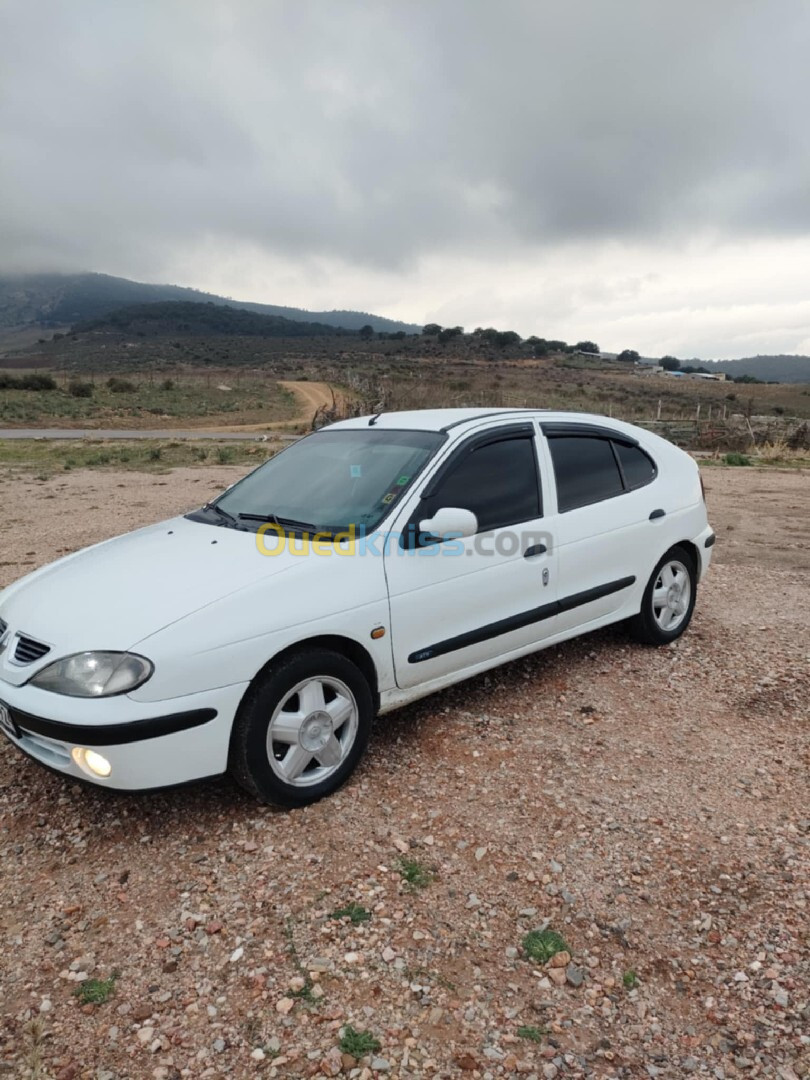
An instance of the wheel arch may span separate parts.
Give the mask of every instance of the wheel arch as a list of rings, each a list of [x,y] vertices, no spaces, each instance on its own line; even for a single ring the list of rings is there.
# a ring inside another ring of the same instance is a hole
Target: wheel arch
[[[683,548],[692,558],[694,562],[697,578],[701,578],[702,569],[702,565],[700,553],[698,548],[693,541],[684,539],[678,541],[669,548],[667,553],[677,547]]]
[[[379,693],[377,669],[371,654],[357,640],[338,634],[323,634],[300,640],[287,646],[272,656],[256,673],[246,689],[243,699],[257,682],[261,678],[275,665],[292,655],[304,652],[310,649],[325,648],[341,654],[356,665],[365,677],[371,691],[374,704],[375,715],[379,707]]]

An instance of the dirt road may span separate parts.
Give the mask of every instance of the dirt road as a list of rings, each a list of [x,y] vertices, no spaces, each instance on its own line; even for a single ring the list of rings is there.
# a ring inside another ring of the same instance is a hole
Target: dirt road
[[[37,1047],[49,1077],[125,1080],[214,1077],[382,1076],[626,1080],[810,1076],[810,598],[808,584],[810,473],[706,469],[710,513],[718,535],[715,566],[701,588],[694,623],[682,640],[660,651],[638,647],[615,628],[545,651],[402,710],[378,723],[367,760],[347,788],[324,803],[290,814],[257,807],[224,779],[169,793],[124,798],[77,788],[0,746],[0,1063],[23,1075]],[[168,476],[90,472],[4,483],[0,543],[3,583],[64,551],[199,503],[239,474],[223,467],[179,470]],[[550,968],[528,959],[523,938],[547,922],[567,941],[571,960]],[[346,1023],[378,1040],[361,1062],[342,1056],[337,1043]],[[80,981],[113,977],[108,1003],[82,1006],[76,994]],[[422,888],[407,885],[405,872],[416,865],[429,875]]]
[[[327,383],[303,381],[282,381],[278,384],[295,394],[301,406],[301,412],[291,420],[249,425],[219,426],[207,430],[214,432],[258,432],[303,427],[308,430],[317,411],[323,406],[330,407],[334,401],[333,390]]]

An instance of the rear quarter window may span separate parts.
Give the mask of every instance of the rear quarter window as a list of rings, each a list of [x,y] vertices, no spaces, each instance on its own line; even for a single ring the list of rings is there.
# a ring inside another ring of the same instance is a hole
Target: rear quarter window
[[[644,486],[654,480],[657,473],[656,466],[650,457],[639,447],[615,442],[614,446],[618,457],[627,490]]]

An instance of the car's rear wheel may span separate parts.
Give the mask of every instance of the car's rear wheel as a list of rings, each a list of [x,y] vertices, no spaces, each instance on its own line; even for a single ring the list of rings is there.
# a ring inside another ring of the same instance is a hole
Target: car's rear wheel
[[[694,558],[684,547],[676,546],[666,553],[656,566],[645,590],[640,611],[629,623],[631,632],[638,641],[653,645],[663,645],[675,640],[685,631],[691,620],[696,600],[697,576]]]
[[[248,691],[235,721],[230,750],[230,771],[239,784],[260,800],[286,806],[301,806],[315,801],[338,789],[353,771],[367,746],[373,715],[373,699],[369,685],[359,668],[342,654],[330,650],[313,648],[294,653],[269,668]]]

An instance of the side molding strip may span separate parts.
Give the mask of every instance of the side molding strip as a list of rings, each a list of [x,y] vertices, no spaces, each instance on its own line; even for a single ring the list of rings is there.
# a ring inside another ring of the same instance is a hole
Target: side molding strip
[[[410,654],[407,661],[413,664],[423,662],[485,641],[522,628],[531,624],[545,620],[561,613],[592,602],[629,587],[636,582],[636,576],[629,576],[517,614],[439,642]]]

